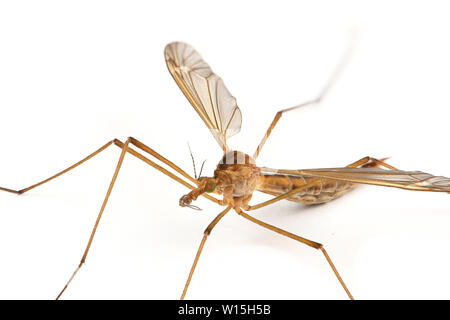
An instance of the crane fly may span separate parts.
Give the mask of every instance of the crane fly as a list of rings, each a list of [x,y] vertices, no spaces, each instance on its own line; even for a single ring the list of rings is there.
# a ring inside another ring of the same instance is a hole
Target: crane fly
[[[278,111],[252,156],[228,147],[227,140],[241,130],[242,115],[235,99],[226,88],[222,79],[215,74],[210,67],[190,45],[180,42],[175,42],[167,45],[164,52],[168,70],[181,90],[208,128],[223,151],[221,158],[212,177],[192,177],[179,167],[137,139],[129,137],[124,143],[117,139],[112,140],[85,158],[62,171],[38,183],[20,190],[14,190],[0,187],[0,190],[17,194],[22,194],[54,179],[82,164],[114,144],[122,150],[110,184],[80,262],[56,299],[60,298],[85,262],[98,226],[126,154],[131,154],[191,190],[180,198],[179,206],[199,209],[193,203],[200,195],[225,208],[212,220],[205,230],[180,298],[185,298],[190,283],[204,246],[213,229],[227,213],[233,210],[240,216],[262,227],[321,251],[331,270],[350,299],[353,297],[322,244],[281,229],[246,213],[270,205],[284,199],[308,205],[313,205],[328,202],[342,196],[359,184],[365,184],[392,187],[415,191],[450,192],[450,179],[418,171],[402,171],[386,163],[384,159],[365,157],[344,167],[317,169],[275,169],[256,166],[256,160],[269,136],[283,114],[304,106],[316,104],[322,100],[341,68],[342,63],[317,98],[300,105]],[[255,190],[273,196],[269,200],[255,204],[249,204]],[[212,196],[221,194],[221,198]]]

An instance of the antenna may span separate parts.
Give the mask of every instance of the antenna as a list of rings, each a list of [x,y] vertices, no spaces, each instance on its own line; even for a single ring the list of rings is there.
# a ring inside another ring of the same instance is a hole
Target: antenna
[[[201,166],[199,174],[199,179],[201,176],[201,175],[204,165],[206,161],[207,160],[204,160]]]
[[[190,146],[188,141],[187,145],[188,144],[189,151],[191,156],[192,161],[194,170],[194,176],[197,181],[197,177],[196,170],[195,162]],[[203,165],[202,166],[203,168]]]

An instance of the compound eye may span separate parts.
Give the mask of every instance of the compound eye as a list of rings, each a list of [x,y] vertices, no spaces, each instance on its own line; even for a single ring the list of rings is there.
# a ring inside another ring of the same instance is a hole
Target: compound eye
[[[205,192],[210,193],[214,192],[216,187],[216,185],[214,181],[208,181],[205,185]]]

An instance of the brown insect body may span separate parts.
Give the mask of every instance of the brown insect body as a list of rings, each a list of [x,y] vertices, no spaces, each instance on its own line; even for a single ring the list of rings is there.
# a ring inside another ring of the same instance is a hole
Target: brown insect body
[[[239,208],[246,209],[254,191],[258,191],[277,196],[311,183],[315,178],[304,176],[269,174],[261,173],[261,169],[257,167],[253,158],[248,155],[238,151],[232,151],[225,154],[219,163],[214,173],[214,178],[216,185],[216,194],[223,194],[223,205],[231,204],[235,208]],[[328,202],[341,196],[355,187],[355,184],[343,181],[338,181],[329,179],[325,179],[316,184],[286,199],[304,204],[318,204]]]
[[[213,192],[217,194],[223,194],[223,199],[220,204],[223,205],[230,205],[237,210],[241,209],[247,209],[249,201],[250,201],[254,191],[257,190],[260,180],[261,172],[260,168],[256,166],[254,159],[245,153],[238,151],[230,151],[225,154],[218,164],[213,177],[205,177],[199,178],[199,186],[180,199],[180,205],[185,206],[189,206],[191,202],[204,192]],[[214,190],[207,191],[212,185]]]
[[[307,205],[320,204],[325,203],[338,198],[355,188],[357,184],[346,181],[342,181],[330,179],[322,179],[313,183],[317,179],[313,177],[304,175],[274,174],[262,172],[261,168],[257,167],[254,159],[245,153],[238,151],[230,151],[225,154],[218,164],[214,173],[214,177],[210,178],[205,177],[200,179],[199,187],[195,189],[180,199],[180,204],[189,206],[191,202],[204,192],[212,192],[206,190],[206,185],[210,184],[214,185],[214,193],[223,195],[222,205],[230,205],[238,211],[241,209],[248,210],[248,204],[252,197],[254,191],[259,191],[271,195],[278,196],[307,185],[308,187],[285,199]],[[379,166],[381,162],[376,162],[370,161],[360,166],[362,168],[369,168]]]
[[[248,210],[248,204],[252,197],[254,191],[259,191],[271,195],[278,196],[307,185],[309,186],[285,199],[307,205],[322,204],[338,198],[355,188],[358,184],[345,181],[330,179],[321,179],[317,181],[317,178],[305,175],[277,174],[265,173],[261,168],[257,167],[253,158],[246,154],[239,151],[230,151],[223,156],[216,168],[214,172],[214,177],[210,178],[204,177],[200,179],[199,187],[195,189],[180,199],[181,206],[189,206],[191,202],[204,192],[209,192],[205,186],[208,184],[214,185],[214,193],[223,195],[222,205],[230,205],[238,211],[241,209]],[[385,159],[381,161],[369,161],[357,167],[364,168],[371,168],[380,166]]]
[[[358,185],[347,181],[342,181],[330,179],[322,179],[309,187],[285,199],[292,201],[308,205],[325,203],[340,197],[357,186]],[[310,176],[282,174],[268,174],[264,173],[260,175],[257,191],[277,196],[291,191],[306,185],[310,185],[316,178]],[[360,166],[362,168],[368,168],[380,166],[380,163],[371,161]]]
[[[257,189],[259,183],[260,171],[252,157],[239,151],[232,151],[225,154],[217,166],[216,170],[214,172],[214,178],[216,182],[216,192],[223,195],[223,205],[231,204],[236,209],[241,208],[246,209],[254,191]]]
[[[335,199],[343,195],[355,187],[355,184],[343,181],[338,181],[329,179],[325,179],[287,198],[287,200],[293,201],[308,205],[324,203]],[[257,190],[265,193],[277,196],[298,188],[312,183],[315,178],[305,176],[301,176],[270,174],[261,174],[259,181],[259,185]]]

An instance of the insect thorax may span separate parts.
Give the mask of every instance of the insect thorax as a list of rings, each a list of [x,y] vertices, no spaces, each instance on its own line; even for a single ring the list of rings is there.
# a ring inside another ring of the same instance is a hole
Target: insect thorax
[[[252,194],[257,187],[258,179],[260,174],[260,170],[256,165],[254,159],[248,155],[238,151],[230,151],[224,155],[217,166],[214,174],[217,182],[218,191],[224,192],[226,188],[233,188],[233,197],[244,197]]]

